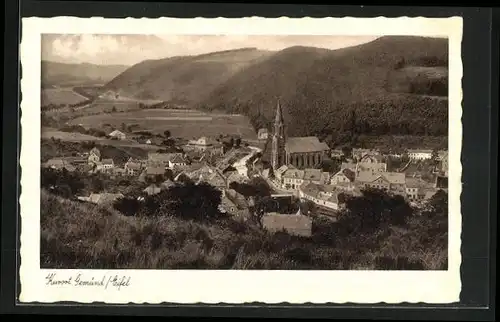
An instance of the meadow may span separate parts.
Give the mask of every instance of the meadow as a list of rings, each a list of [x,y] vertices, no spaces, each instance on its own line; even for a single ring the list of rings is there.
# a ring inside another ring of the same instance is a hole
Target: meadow
[[[46,88],[41,90],[41,106],[54,105],[71,105],[79,103],[87,100],[88,98],[75,92],[72,88],[64,87],[66,88]]]
[[[98,137],[90,135],[80,133],[76,132],[69,132],[61,131],[54,129],[49,128],[47,129],[42,129],[41,136],[42,139],[49,140],[53,139],[62,141],[67,142],[82,143],[92,141],[97,145],[104,146],[125,147],[129,147],[140,148],[144,150],[151,151],[156,151],[162,147],[156,145],[150,144],[142,144],[130,139],[120,140],[113,140],[103,137]]]
[[[187,139],[203,136],[238,135],[243,139],[256,140],[256,134],[247,117],[240,115],[235,115],[212,113],[207,113],[195,110],[153,109],[144,109],[118,113],[97,114],[79,117],[73,119],[68,123],[75,125],[80,124],[91,127],[98,128],[102,128],[105,124],[109,124],[115,127],[120,127],[122,123],[128,124],[137,124],[140,130],[147,131],[156,134],[162,133],[166,130],[170,131],[172,136]],[[117,110],[121,105],[116,105]]]
[[[447,195],[443,194],[431,201],[433,211],[412,214],[402,223],[390,223],[383,220],[375,223],[373,218],[363,211],[365,201],[360,200],[360,207],[353,206],[353,213],[347,213],[337,224],[316,217],[313,222],[313,234],[310,238],[298,237],[282,232],[271,234],[253,225],[237,221],[229,217],[220,217],[214,220],[194,220],[164,209],[157,215],[126,216],[110,206],[101,206],[69,200],[52,194],[41,189],[41,245],[40,262],[41,268],[87,269],[288,269],[325,269],[348,270],[356,269],[429,270],[447,270]]]

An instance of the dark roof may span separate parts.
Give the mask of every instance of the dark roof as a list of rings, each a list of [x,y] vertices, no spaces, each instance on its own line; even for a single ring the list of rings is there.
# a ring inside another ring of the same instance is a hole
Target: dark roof
[[[288,138],[285,144],[285,150],[289,153],[300,153],[317,152],[321,152],[329,150],[329,148],[327,144],[323,142],[320,142],[318,138],[313,136],[311,137],[294,137]]]
[[[436,179],[436,187],[439,188],[447,189],[448,187],[448,177],[441,176],[437,176]]]

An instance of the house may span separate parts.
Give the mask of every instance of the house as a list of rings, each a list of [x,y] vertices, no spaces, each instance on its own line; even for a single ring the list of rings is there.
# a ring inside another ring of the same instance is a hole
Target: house
[[[286,189],[298,189],[303,182],[304,174],[304,170],[301,170],[293,168],[292,169],[288,169],[282,176],[283,180],[282,186]]]
[[[93,193],[90,196],[88,201],[99,205],[109,205],[111,204],[118,199],[124,197],[124,195],[120,193],[116,194],[108,193],[101,193],[97,194]]]
[[[184,173],[189,177],[189,178],[197,183],[203,182],[211,185],[220,190],[224,190],[227,186],[226,179],[222,173],[217,169],[211,167],[205,164],[204,166],[194,171]]]
[[[434,186],[436,189],[440,189],[447,190],[448,188],[448,177],[446,176],[436,176],[436,177],[435,181]]]
[[[237,219],[245,221],[249,218],[250,213],[248,209],[248,204],[247,206],[246,201],[242,201],[238,198],[231,197],[232,195],[229,196],[225,194],[221,198],[221,202],[218,207],[220,212],[232,215]]]
[[[328,172],[323,172],[319,169],[305,169],[304,171],[303,182],[305,182],[317,184],[325,184],[329,183],[330,179],[330,176]]]
[[[126,171],[124,168],[117,167],[113,169],[113,174],[118,175],[116,176],[121,176],[126,175],[127,172]]]
[[[112,131],[109,135],[109,137],[117,139],[122,140],[126,139],[126,135],[122,132],[117,130]]]
[[[286,165],[282,165],[282,166],[275,170],[273,174],[274,177],[276,182],[280,185],[284,184],[283,183],[283,174],[290,168]]]
[[[88,163],[88,159],[86,157],[78,156],[72,156],[70,157],[62,157],[61,159],[69,163],[70,164],[77,166],[86,164]]]
[[[148,166],[141,174],[139,177],[139,181],[145,182],[148,180],[154,179],[158,176],[161,176],[165,174],[165,167],[159,166]]]
[[[357,167],[357,163],[353,162],[342,162],[341,166],[341,170],[345,169],[349,169],[353,171],[354,172],[356,172]]]
[[[366,163],[370,164],[377,163],[383,163],[383,157],[379,154],[373,154],[367,153],[360,158],[358,162],[361,163]]]
[[[257,135],[259,140],[267,140],[268,138],[268,134],[269,136],[268,130],[265,128],[260,128]]]
[[[161,187],[163,190],[167,190],[175,186],[176,186],[175,182],[169,179],[165,180],[162,184],[161,182]]]
[[[407,153],[409,158],[412,160],[428,160],[432,158],[432,155],[433,151],[428,149],[409,149]]]
[[[338,159],[342,158],[344,155],[343,151],[340,149],[335,149],[331,151],[331,158]]]
[[[374,173],[370,171],[363,171],[358,173],[357,174],[355,180],[361,187],[368,188],[372,188],[379,189],[396,193],[401,194],[405,194],[405,183],[406,179],[404,173],[390,172],[378,173]]]
[[[439,158],[440,158],[441,169],[440,169],[444,176],[448,177],[448,152],[446,151],[445,150]]]
[[[143,190],[143,192],[150,196],[153,195],[160,193],[162,191],[162,187],[158,185],[154,184],[152,184]]]
[[[171,169],[182,167],[186,167],[188,163],[186,159],[182,154],[174,154],[168,161],[168,167]]]
[[[139,174],[142,168],[142,165],[138,162],[129,160],[129,161],[126,162],[124,166],[125,173],[128,175],[135,175]]]
[[[108,158],[106,159],[102,159],[101,164],[102,164],[102,168],[103,172],[108,172],[114,168],[114,163],[113,159]]]
[[[345,191],[336,189],[336,188],[330,185],[322,185],[310,183],[303,183],[299,188],[299,197],[304,200],[308,200],[311,201],[317,205],[332,210],[336,210],[340,209],[341,205],[344,201],[340,196],[348,192]]]
[[[312,219],[309,217],[302,214],[299,209],[296,214],[266,213],[262,219],[262,224],[264,228],[271,232],[275,232],[286,231],[288,234],[306,237],[310,237],[312,234]]]
[[[384,162],[373,162],[372,156],[366,156],[361,160],[361,161],[356,164],[356,172],[367,171],[372,171],[370,172],[376,173],[387,172],[387,164]],[[369,162],[364,162],[364,160],[368,157]]]
[[[156,153],[149,153],[147,162],[148,166],[158,166],[169,167],[170,165],[170,161],[176,157],[178,156],[183,157],[183,153],[158,153],[154,152]]]
[[[426,182],[419,178],[414,178],[408,177],[410,178],[406,178],[406,185],[405,183],[406,195],[407,199],[411,201],[416,201],[424,199],[426,190],[426,188],[428,185]]]
[[[359,161],[360,160],[367,155],[379,155],[380,153],[379,151],[370,149],[365,149],[356,148],[352,149],[352,156],[354,159]]]
[[[72,165],[68,162],[67,161],[60,158],[52,158],[54,159],[49,159],[44,165],[45,168],[49,168],[57,170],[62,170],[64,169],[70,172],[76,171],[76,167]]]
[[[90,150],[88,158],[88,162],[89,164],[99,162],[101,158],[101,154],[99,150],[95,147]]]
[[[347,183],[354,182],[355,178],[356,175],[354,171],[348,168],[343,168],[345,169],[342,169],[332,176],[331,182],[329,182],[333,185],[336,185],[340,183]]]
[[[195,140],[190,140],[188,143],[187,148],[191,148],[200,151],[205,151],[210,149],[215,146],[218,146],[220,143],[217,141],[215,139],[203,136]]]

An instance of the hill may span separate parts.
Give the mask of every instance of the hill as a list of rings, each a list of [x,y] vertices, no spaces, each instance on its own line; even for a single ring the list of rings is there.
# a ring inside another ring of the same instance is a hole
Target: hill
[[[106,83],[129,67],[122,65],[98,65],[86,63],[75,64],[63,63],[48,61],[42,61],[41,66],[41,79],[42,87],[47,87],[69,85],[92,85]]]
[[[158,99],[184,105],[207,95],[216,87],[228,79],[241,69],[267,56],[271,52],[258,50],[254,48],[244,48],[236,50],[230,50],[195,56],[184,56],[155,60],[146,60],[129,68],[105,85],[104,89],[116,92],[122,95],[139,99]]]
[[[326,50],[304,47],[292,47],[276,53],[257,63],[242,70],[212,91],[208,98],[198,101],[195,107],[211,110],[223,110],[233,113],[247,114],[255,127],[269,127],[275,111],[278,97],[283,105],[289,135],[316,135],[336,142],[344,141],[361,134],[370,135],[394,134],[433,135],[447,135],[448,114],[447,93],[447,80],[448,48],[446,39],[403,36],[385,36],[366,44],[335,50]]]

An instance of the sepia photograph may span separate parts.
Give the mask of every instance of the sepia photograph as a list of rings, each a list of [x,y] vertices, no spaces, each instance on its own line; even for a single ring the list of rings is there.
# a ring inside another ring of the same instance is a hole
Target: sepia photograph
[[[39,199],[29,200],[39,204],[38,230],[39,248],[37,269],[46,270],[44,285],[64,285],[75,281],[58,280],[58,270],[90,270],[253,271],[436,271],[444,273],[450,269],[450,232],[452,214],[449,209],[448,177],[461,174],[448,168],[449,147],[455,121],[450,120],[450,97],[452,78],[452,58],[448,31],[431,33],[423,27],[421,32],[384,33],[364,26],[365,33],[306,34],[277,32],[237,34],[199,30],[195,32],[133,32],[72,32],[40,32],[40,53],[32,64],[39,67],[37,106],[28,107],[40,121],[28,130],[39,134],[37,170]],[[77,273],[78,285],[104,285],[99,277],[85,278]],[[460,142],[452,155],[460,167]],[[127,287],[131,277],[123,277],[118,286]],[[460,110],[460,98],[454,104],[455,113]],[[458,201],[460,192],[451,188]]]

